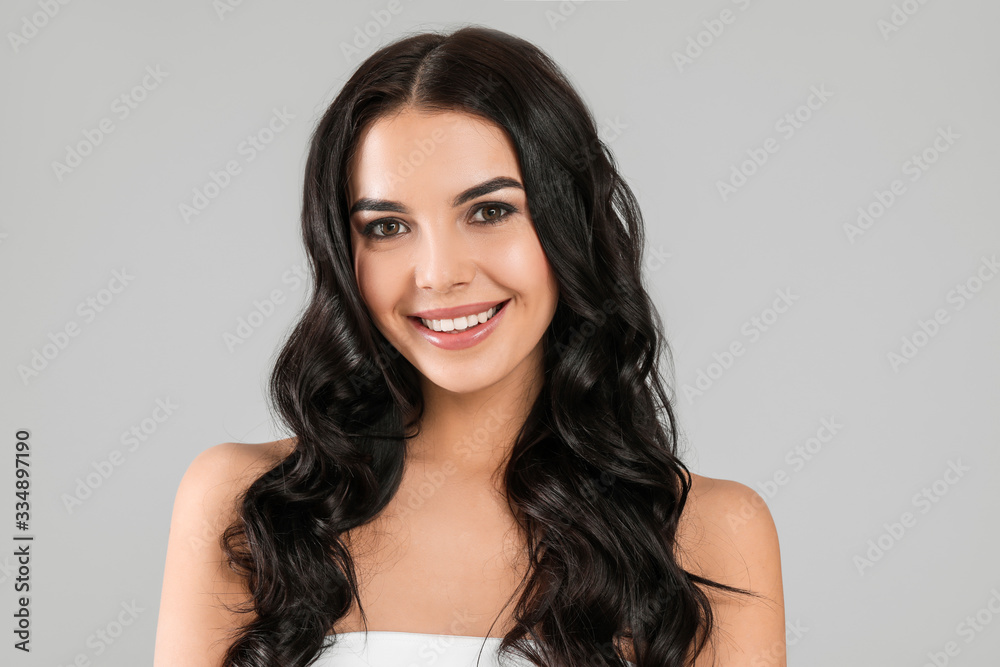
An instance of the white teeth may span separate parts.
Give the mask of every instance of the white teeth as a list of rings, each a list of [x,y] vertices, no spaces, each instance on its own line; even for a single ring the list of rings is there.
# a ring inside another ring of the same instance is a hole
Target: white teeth
[[[435,320],[431,320],[420,318],[420,321],[427,327],[435,331],[443,332],[456,331],[463,331],[468,328],[484,323],[494,316],[497,311],[497,307],[495,306],[479,314],[450,319]]]

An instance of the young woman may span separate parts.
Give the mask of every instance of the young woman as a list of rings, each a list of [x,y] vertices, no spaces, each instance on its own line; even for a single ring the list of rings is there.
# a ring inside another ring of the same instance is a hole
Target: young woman
[[[531,43],[495,30],[467,26],[452,33],[411,35],[379,50],[357,69],[316,127],[306,167],[302,223],[314,286],[309,305],[277,359],[270,386],[273,402],[295,437],[262,445],[228,443],[209,448],[193,461],[180,483],[171,524],[156,645],[155,667],[451,664],[495,664],[501,650],[519,665],[751,666],[785,666],[783,597],[776,527],[762,499],[744,484],[692,475],[678,458],[674,417],[660,372],[663,327],[642,282],[643,223],[637,203],[597,133],[591,113],[554,63]]]

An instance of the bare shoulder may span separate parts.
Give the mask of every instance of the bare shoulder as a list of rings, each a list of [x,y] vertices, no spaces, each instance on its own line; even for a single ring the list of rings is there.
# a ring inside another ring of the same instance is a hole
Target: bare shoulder
[[[223,443],[207,448],[192,460],[181,479],[174,499],[164,571],[154,656],[154,667],[182,664],[192,667],[217,667],[231,640],[231,633],[248,619],[232,610],[249,599],[245,584],[228,566],[221,544],[222,532],[236,520],[238,500],[250,484],[293,450],[295,441],[288,439],[261,444]]]
[[[721,548],[720,540],[746,547],[777,546],[778,535],[774,520],[764,499],[750,487],[735,481],[706,477],[692,473],[690,490],[681,523],[682,539],[688,540],[688,547]]]
[[[228,442],[209,447],[197,455],[188,466],[179,484],[175,500],[173,520],[189,526],[192,521],[201,521],[211,525],[211,537],[218,538],[221,534],[221,530],[235,519],[236,502],[249,485],[291,452],[294,445],[290,439],[259,444],[237,443]]]
[[[257,444],[227,442],[210,447],[198,454],[192,461],[186,474],[199,474],[203,472],[222,472],[225,477],[234,476],[238,479],[244,478],[248,475],[255,477],[291,453],[294,448],[294,437],[281,440]]]
[[[688,571],[718,583],[751,591],[759,597],[722,592],[707,586],[701,586],[712,602],[716,625],[713,635],[713,647],[695,663],[697,667],[710,664],[713,657],[720,666],[755,665],[762,667],[785,667],[785,630],[783,591],[778,531],[765,500],[753,489],[739,482],[691,474],[691,487],[678,529],[677,542],[679,563]]]

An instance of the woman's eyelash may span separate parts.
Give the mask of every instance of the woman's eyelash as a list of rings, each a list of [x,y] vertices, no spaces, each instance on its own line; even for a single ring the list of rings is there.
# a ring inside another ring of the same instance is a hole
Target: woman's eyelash
[[[475,221],[481,224],[490,225],[499,223],[511,215],[518,212],[517,208],[509,204],[498,202],[486,202],[478,206],[474,209],[474,213],[478,213],[485,209],[492,208],[496,208],[504,211],[504,215],[492,220]],[[400,234],[382,235],[378,235],[373,232],[375,228],[388,223],[404,224],[400,220],[389,218],[374,221],[367,223],[361,233],[366,237],[378,240],[383,239],[391,238]]]

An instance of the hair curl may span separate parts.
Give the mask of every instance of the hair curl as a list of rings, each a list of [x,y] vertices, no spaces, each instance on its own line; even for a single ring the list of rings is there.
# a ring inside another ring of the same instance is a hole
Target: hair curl
[[[346,201],[348,166],[361,131],[378,118],[404,108],[471,113],[504,128],[516,149],[535,230],[559,283],[560,301],[544,339],[544,382],[502,471],[509,505],[526,542],[529,569],[516,603],[513,627],[499,646],[542,666],[625,665],[613,644],[616,637],[631,638],[638,667],[683,667],[702,651],[714,626],[710,600],[696,583],[731,592],[748,593],[686,572],[678,563],[674,540],[692,481],[678,454],[676,421],[660,373],[660,354],[669,354],[661,322],[642,282],[643,222],[635,197],[620,175],[588,109],[556,64],[542,51],[523,39],[485,27],[465,26],[452,32],[409,35],[380,49],[360,65],[322,117],[312,137],[305,172],[302,231],[313,277],[311,300],[279,353],[269,384],[270,399],[297,440],[293,452],[257,479],[238,499],[238,518],[221,536],[228,564],[245,578],[251,598],[240,610],[255,617],[233,633],[224,661],[226,667],[308,666],[337,636],[327,634],[359,598],[357,574],[341,534],[373,519],[391,501],[401,482],[406,456],[406,432],[418,427],[423,408],[416,370],[379,332],[361,298],[354,276]]]

